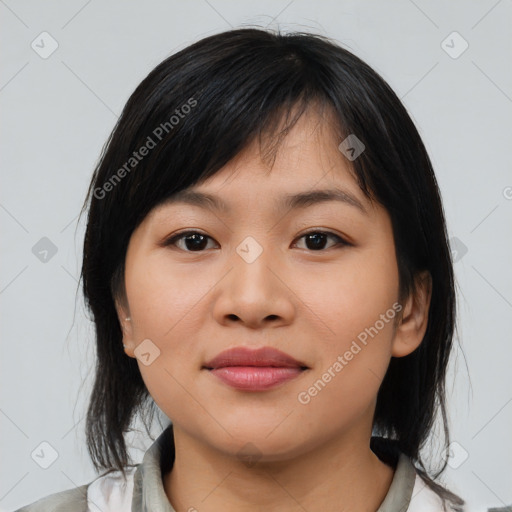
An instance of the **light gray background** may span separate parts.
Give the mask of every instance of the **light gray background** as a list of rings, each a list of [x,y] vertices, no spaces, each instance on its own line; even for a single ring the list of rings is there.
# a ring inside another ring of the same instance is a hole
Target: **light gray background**
[[[400,96],[420,130],[433,162],[442,191],[450,233],[460,258],[456,265],[460,304],[460,339],[466,358],[457,349],[448,384],[454,450],[444,481],[476,507],[512,504],[512,389],[510,376],[512,312],[512,229],[512,181],[510,144],[512,133],[511,1],[329,1],[283,0],[243,2],[223,0],[165,1],[28,1],[0,0],[1,29],[0,79],[2,182],[0,197],[1,250],[0,291],[2,349],[0,415],[1,439],[0,510],[12,510],[42,496],[91,481],[95,476],[84,446],[83,421],[93,370],[92,326],[83,309],[80,293],[75,305],[84,222],[77,226],[77,216],[100,151],[132,90],[160,60],[198,39],[223,30],[248,24],[318,32],[335,38],[377,70]],[[30,456],[46,440],[58,453],[58,459],[47,469],[42,469]],[[31,250],[42,237],[50,238],[58,252],[44,263]],[[48,38],[41,44],[41,32],[46,31],[58,42],[58,49],[45,60],[30,47],[33,42],[50,49]],[[137,463],[152,440],[142,436],[134,437],[133,453]],[[457,58],[450,57],[464,47],[462,40],[450,35],[455,30],[470,46]]]

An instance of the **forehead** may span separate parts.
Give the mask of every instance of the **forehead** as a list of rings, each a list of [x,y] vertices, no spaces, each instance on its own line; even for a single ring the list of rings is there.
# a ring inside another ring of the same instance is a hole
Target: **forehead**
[[[258,138],[254,140],[234,158],[212,176],[200,183],[172,195],[162,206],[186,204],[226,213],[230,213],[235,203],[242,207],[246,204],[259,204],[262,208],[266,203],[278,211],[286,209],[305,207],[318,202],[335,200],[357,208],[364,213],[369,205],[368,199],[360,189],[349,161],[338,149],[341,140],[331,115],[327,114],[320,115],[315,109],[305,112],[299,120],[281,141],[273,158],[270,162],[261,149],[275,141],[263,139],[263,147]]]

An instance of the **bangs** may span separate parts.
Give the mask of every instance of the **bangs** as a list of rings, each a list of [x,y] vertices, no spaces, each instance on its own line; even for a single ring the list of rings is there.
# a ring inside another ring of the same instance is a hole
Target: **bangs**
[[[106,148],[92,181],[101,198],[96,205],[106,225],[116,225],[120,231],[112,242],[114,253],[119,259],[125,253],[128,236],[152,210],[177,192],[198,183],[214,174],[254,141],[259,141],[262,159],[272,164],[282,141],[304,113],[314,108],[319,111],[321,120],[325,111],[329,111],[330,128],[335,131],[340,143],[350,134],[355,134],[367,148],[379,148],[379,143],[368,138],[368,130],[361,122],[371,119],[378,139],[380,111],[371,101],[361,102],[360,98],[375,95],[361,61],[350,53],[319,56],[318,52],[304,46],[300,33],[284,37],[277,45],[264,31],[244,29],[226,34],[203,39],[163,61],[138,86],[126,104]],[[373,167],[365,164],[367,158],[378,160],[384,153],[365,151],[355,162],[347,162],[364,194],[369,198],[380,196],[375,189],[378,183],[368,170]],[[385,155],[391,161],[394,155],[389,143]],[[324,46],[326,38],[315,36],[316,44]],[[105,270],[112,277],[114,267]]]

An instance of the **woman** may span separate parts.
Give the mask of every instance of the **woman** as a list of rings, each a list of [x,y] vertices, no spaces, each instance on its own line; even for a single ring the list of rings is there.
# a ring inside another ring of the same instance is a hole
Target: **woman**
[[[395,93],[379,75],[357,57],[325,37],[304,33],[283,34],[257,29],[236,29],[204,38],[163,61],[140,84],[129,99],[95,170],[85,207],[89,206],[82,270],[84,293],[96,326],[97,359],[96,377],[87,417],[88,448],[95,468],[106,471],[91,483],[40,499],[20,511],[56,510],[277,511],[418,511],[463,510],[464,501],[437,481],[447,460],[449,440],[445,404],[445,378],[455,324],[455,297],[452,265],[441,199],[432,166],[416,127]],[[171,422],[146,453],[142,464],[130,465],[124,437],[137,413],[154,413],[157,405]],[[438,471],[428,469],[423,457],[436,417],[443,421],[445,458]]]

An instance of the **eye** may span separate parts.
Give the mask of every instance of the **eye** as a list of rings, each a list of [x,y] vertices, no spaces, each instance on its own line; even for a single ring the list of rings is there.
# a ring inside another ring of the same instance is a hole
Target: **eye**
[[[214,240],[207,235],[198,231],[187,231],[176,235],[172,237],[163,244],[166,246],[175,246],[187,252],[201,252],[207,248],[208,240]],[[336,240],[338,242],[330,246],[342,245],[340,246],[351,245],[342,238],[334,233],[316,230],[318,231],[311,231],[302,235],[298,240],[305,238],[306,248],[312,251],[322,251],[325,247],[326,240],[329,238]]]
[[[188,231],[174,236],[165,242],[165,246],[173,245],[188,252],[201,252],[205,248],[207,239],[213,240],[209,236],[202,233],[198,231]],[[178,242],[182,242],[183,240],[184,248],[178,246]]]
[[[350,245],[344,239],[334,233],[321,231],[311,231],[304,234],[298,240],[304,238],[306,243],[307,248],[313,251],[320,251],[324,249],[326,239],[330,238],[335,239],[339,242],[333,245],[342,245],[340,246]]]

